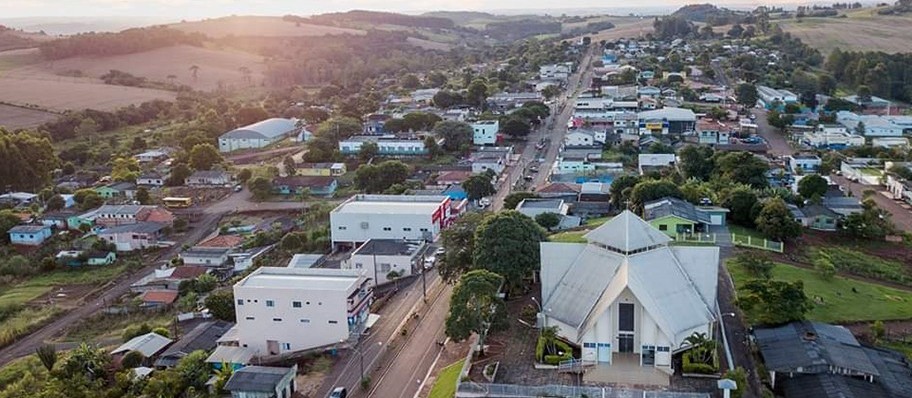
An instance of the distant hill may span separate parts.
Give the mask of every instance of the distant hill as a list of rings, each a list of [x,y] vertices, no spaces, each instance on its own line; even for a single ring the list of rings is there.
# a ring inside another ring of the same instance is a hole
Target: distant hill
[[[485,12],[465,11],[435,11],[433,12],[428,12],[421,15],[423,16],[445,18],[451,20],[456,24],[462,26],[469,25],[476,21],[482,20],[483,21],[493,21],[507,19],[504,17]]]
[[[365,33],[363,30],[338,27],[293,21],[274,16],[231,16],[197,21],[186,21],[169,25],[168,27],[190,33],[200,33],[212,38],[223,38],[229,36],[284,37],[317,36],[344,34],[354,34],[361,35]]]
[[[35,39],[24,33],[7,27],[0,24],[0,51],[13,50],[17,49],[30,48],[35,46],[39,43]]]
[[[349,27],[360,26],[364,24],[387,25],[393,25],[414,28],[451,29],[456,26],[453,20],[446,18],[430,16],[417,16],[385,12],[368,11],[360,10],[353,10],[347,12],[322,14],[309,17],[302,17],[290,15],[283,18],[286,21],[324,25]]]
[[[739,23],[748,13],[737,12],[726,8],[720,8],[714,5],[708,4],[696,4],[686,5],[678,9],[671,15],[685,18],[689,21],[706,23],[712,26],[716,26]]]

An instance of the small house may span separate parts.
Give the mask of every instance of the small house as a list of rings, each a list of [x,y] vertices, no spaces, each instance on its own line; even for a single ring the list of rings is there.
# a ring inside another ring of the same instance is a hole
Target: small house
[[[98,251],[89,253],[86,258],[86,264],[96,266],[113,264],[116,260],[116,252],[111,252]]]
[[[129,182],[119,182],[96,188],[95,187],[95,192],[105,199],[111,199],[120,198],[133,199],[136,192],[136,185]]]
[[[179,254],[183,262],[184,265],[200,265],[210,267],[220,267],[224,265],[228,262],[228,254],[230,249],[226,248],[210,247],[192,247]]]
[[[204,171],[197,171],[185,179],[185,185],[193,187],[223,187],[229,185],[231,182],[231,175],[225,171],[215,170],[206,170]]]
[[[438,175],[436,179],[437,185],[448,186],[454,184],[460,184],[471,176],[472,172],[468,170],[452,170],[450,171],[441,171]]]
[[[113,350],[110,354],[116,359],[120,359],[128,353],[134,351],[139,352],[144,358],[143,364],[147,365],[151,364],[153,358],[174,341],[151,331],[150,332],[133,338]]]
[[[317,176],[338,177],[344,175],[347,171],[347,166],[343,163],[302,163],[296,165],[295,169],[296,175],[309,176]]]
[[[809,204],[801,208],[793,205],[789,205],[789,209],[795,219],[803,226],[811,229],[823,231],[833,231],[837,230],[839,215],[825,206],[816,204]]]
[[[10,242],[15,245],[35,246],[39,246],[52,235],[51,227],[44,225],[17,225],[8,230]]]
[[[140,175],[137,179],[136,184],[140,186],[156,187],[160,187],[164,186],[168,178],[168,176],[155,172],[151,172]]]
[[[338,183],[335,177],[317,176],[289,176],[285,177],[277,177],[273,179],[273,188],[274,192],[280,195],[299,195],[308,194],[316,196],[332,196],[337,188]]]
[[[179,294],[177,290],[151,290],[143,293],[140,297],[143,306],[148,307],[162,307],[169,306],[175,302]]]
[[[644,218],[651,226],[672,237],[682,234],[689,234],[707,230],[711,222],[710,216],[698,209],[692,204],[680,199],[671,197],[667,197],[644,204]]]
[[[115,245],[117,251],[130,251],[148,248],[158,247],[160,237],[165,226],[163,224],[151,222],[141,222],[134,224],[129,224],[116,226],[102,230],[98,233],[98,237]]]
[[[297,365],[290,368],[258,366],[248,366],[235,371],[223,389],[231,392],[232,398],[258,398],[291,397],[295,395],[296,389],[295,376],[297,372]]]
[[[155,361],[154,366],[158,368],[167,368],[176,366],[179,360],[193,352],[200,350],[209,352],[216,348],[219,339],[227,333],[234,324],[225,321],[217,320],[202,323],[198,325],[184,335],[159,355],[159,358]]]

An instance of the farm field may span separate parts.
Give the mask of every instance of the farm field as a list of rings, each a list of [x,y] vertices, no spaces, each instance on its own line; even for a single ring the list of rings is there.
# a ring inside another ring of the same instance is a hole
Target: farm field
[[[284,21],[281,17],[259,16],[232,16],[226,17],[196,21],[184,22],[168,25],[169,27],[186,32],[198,32],[214,38],[222,38],[230,35],[239,36],[286,37],[291,36],[319,36],[339,34],[366,34],[362,30],[320,25],[304,24],[298,24]]]
[[[805,43],[819,50],[824,53],[828,53],[837,47],[844,50],[865,51],[881,51],[892,53],[909,51],[909,44],[912,40],[912,16],[886,16],[877,14],[875,9],[868,8],[846,13],[846,18],[805,18],[800,21],[792,19],[778,22],[782,29],[801,39]]]
[[[245,83],[240,68],[245,67],[250,69],[253,83],[257,83],[265,68],[262,57],[241,51],[204,48],[185,45],[179,45],[139,53],[102,57],[76,57],[50,62],[38,63],[14,69],[8,72],[8,76],[27,78],[34,76],[43,76],[52,75],[56,78],[61,74],[73,71],[80,71],[85,76],[97,78],[113,69],[122,71],[154,81],[169,82],[168,76],[174,76],[173,82],[187,85],[199,90],[210,90],[218,88],[220,83],[226,86],[237,86]],[[197,78],[193,79],[190,69],[194,65],[198,66]]]
[[[129,87],[107,85],[100,83],[93,83],[85,79],[61,77],[47,74],[28,77],[12,77],[5,75],[0,78],[0,101],[17,105],[28,106],[36,105],[41,108],[56,111],[90,108],[100,110],[112,110],[125,106],[155,99],[174,100],[175,93],[167,91]]]
[[[8,129],[14,129],[35,127],[44,123],[54,120],[58,115],[52,113],[39,110],[29,109],[19,107],[0,104],[0,127],[4,127]]]
[[[825,322],[833,322],[837,323],[879,320],[890,320],[907,319],[912,316],[912,292],[842,277],[836,276],[829,280],[823,278],[814,270],[776,263],[772,273],[773,279],[791,282],[799,280],[803,281],[806,296],[813,302],[813,308],[807,315],[807,319]],[[746,282],[751,276],[741,267],[728,262],[727,267],[737,288]]]
[[[595,34],[591,34],[585,35],[591,38],[593,42],[598,42],[603,40],[607,41],[611,41],[623,38],[634,38],[653,32],[653,19],[649,18],[629,17],[614,17],[606,19],[614,23],[615,27],[611,29],[601,31]],[[577,41],[582,37],[576,37],[568,40],[573,41]]]

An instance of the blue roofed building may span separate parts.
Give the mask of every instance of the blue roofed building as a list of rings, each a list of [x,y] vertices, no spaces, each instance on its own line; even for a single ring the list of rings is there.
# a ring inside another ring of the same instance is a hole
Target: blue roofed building
[[[51,236],[51,227],[46,225],[18,225],[11,228],[8,232],[11,243],[17,245],[38,246],[42,244],[45,240]]]
[[[265,147],[286,137],[293,135],[297,132],[298,128],[296,119],[272,118],[235,129],[224,134],[219,137],[219,151],[224,153],[243,149],[260,148]]]

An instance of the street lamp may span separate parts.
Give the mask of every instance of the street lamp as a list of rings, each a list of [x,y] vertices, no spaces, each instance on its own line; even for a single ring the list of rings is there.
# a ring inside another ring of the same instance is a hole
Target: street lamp
[[[360,380],[364,380],[365,376],[364,375],[364,352],[360,349],[358,345],[360,345],[360,338],[359,340],[359,344],[355,346],[351,347],[353,351],[359,354]],[[382,342],[378,342],[378,347],[382,346]]]

